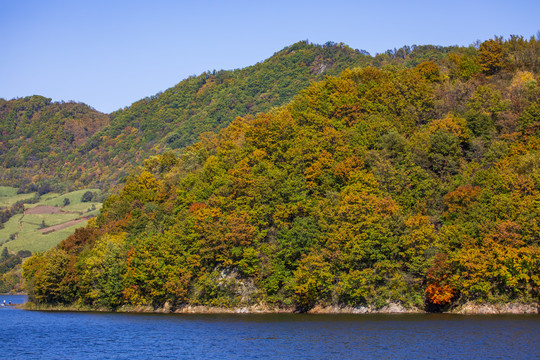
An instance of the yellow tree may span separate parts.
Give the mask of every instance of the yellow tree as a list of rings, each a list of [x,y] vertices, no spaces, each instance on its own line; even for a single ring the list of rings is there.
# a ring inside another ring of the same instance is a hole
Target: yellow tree
[[[505,54],[503,46],[501,41],[495,40],[490,39],[482,43],[479,48],[478,53],[478,62],[483,72],[488,75],[493,75],[504,67],[505,63]]]

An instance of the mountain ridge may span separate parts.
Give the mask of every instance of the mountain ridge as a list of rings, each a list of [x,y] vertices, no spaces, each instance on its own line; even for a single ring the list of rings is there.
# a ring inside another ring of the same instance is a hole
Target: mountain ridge
[[[72,189],[95,185],[100,187],[116,184],[132,170],[129,163],[134,161],[140,164],[144,158],[162,151],[179,149],[194,142],[203,131],[217,131],[237,116],[269,109],[291,99],[296,92],[314,80],[322,78],[322,73],[337,74],[346,67],[355,65],[357,60],[366,56],[343,45],[330,44],[326,46],[312,45],[300,42],[278,52],[268,59],[246,68],[229,71],[222,70],[190,77],[163,92],[140,100],[127,107],[108,114],[101,114],[84,103],[76,106],[85,106],[100,118],[108,117],[108,123],[91,134],[84,144],[78,144],[66,154],[51,155],[53,164],[44,161],[31,163],[15,149],[10,153],[0,152],[0,164],[2,168],[2,183],[16,186],[27,185],[35,175],[28,176],[32,172],[42,175],[40,181]],[[0,113],[0,134],[12,132],[8,119]],[[104,175],[100,168],[103,164],[116,170],[111,174]],[[76,103],[52,103],[49,98],[48,103],[61,108]],[[311,72],[310,66],[314,62],[323,67]],[[3,104],[25,101],[16,99],[8,101],[2,100]],[[36,96],[34,101],[47,101],[41,96]],[[36,115],[40,117],[39,108],[35,108]],[[35,149],[28,149],[30,154],[36,153]],[[66,169],[57,166],[66,164]],[[27,133],[24,138],[31,139]],[[59,109],[60,117],[63,110]],[[69,115],[64,120],[70,120]]]
[[[277,52],[269,58],[242,69],[213,71],[191,76],[172,87],[109,114],[104,114],[83,103],[48,102],[58,107],[76,104],[80,107],[87,107],[97,118],[108,119],[106,125],[97,127],[83,143],[45,155],[42,150],[27,146],[28,142],[35,142],[30,135],[24,134],[21,141],[14,141],[11,152],[6,152],[4,135],[0,140],[4,148],[0,147],[0,183],[17,187],[22,191],[32,185],[52,185],[60,191],[80,189],[87,187],[118,188],[126,176],[147,157],[166,151],[178,151],[194,142],[205,132],[217,132],[236,117],[265,111],[289,101],[311,82],[321,80],[328,75],[337,75],[348,67],[365,66],[369,64],[379,67],[388,64],[401,64],[408,67],[415,66],[426,59],[439,59],[458,48],[427,45],[406,47],[387,51],[374,57],[361,50],[355,50],[342,43],[327,42],[323,45],[300,41]],[[4,113],[0,112],[0,133],[10,133],[10,124]],[[44,129],[43,134],[53,138],[49,132],[56,131],[54,123]],[[68,122],[73,119],[59,110],[57,116]],[[20,98],[7,101],[1,100],[3,104],[24,101]],[[38,145],[43,148],[51,144],[38,141]],[[28,162],[26,153],[34,157],[34,161]],[[47,98],[36,95],[36,101]]]

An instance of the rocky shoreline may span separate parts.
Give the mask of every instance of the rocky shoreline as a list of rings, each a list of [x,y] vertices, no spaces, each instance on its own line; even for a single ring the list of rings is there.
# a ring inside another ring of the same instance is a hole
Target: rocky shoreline
[[[165,306],[157,309],[150,306],[124,306],[117,309],[116,312],[123,313],[153,313],[176,314],[272,314],[299,313],[293,308],[282,308],[270,307],[263,304],[233,308],[187,305],[180,308],[174,309],[165,304]],[[518,314],[540,314],[540,305],[536,303],[525,304],[519,303],[483,304],[469,302],[443,312],[445,314],[473,315]],[[309,314],[428,314],[425,310],[414,308],[407,308],[398,303],[390,303],[381,308],[365,306],[355,307],[323,306],[316,306],[307,312]],[[27,303],[20,307],[27,310],[46,311],[68,311],[91,312],[111,312],[111,309],[75,305],[63,306],[38,305],[31,303]]]
[[[540,306],[538,303],[526,304],[516,303],[494,304],[478,304],[470,302],[454,308],[450,313],[466,315],[499,314],[540,314]]]

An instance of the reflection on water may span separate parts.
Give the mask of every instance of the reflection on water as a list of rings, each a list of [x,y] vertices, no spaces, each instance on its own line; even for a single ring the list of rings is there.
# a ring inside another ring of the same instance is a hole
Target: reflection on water
[[[465,316],[438,314],[420,315],[305,315],[291,314],[239,315],[185,314],[180,315],[48,312],[24,311],[6,307],[0,311],[0,322],[3,332],[0,351],[4,358],[31,359],[222,359],[230,358],[273,359],[461,359],[539,359],[540,315],[512,316]]]

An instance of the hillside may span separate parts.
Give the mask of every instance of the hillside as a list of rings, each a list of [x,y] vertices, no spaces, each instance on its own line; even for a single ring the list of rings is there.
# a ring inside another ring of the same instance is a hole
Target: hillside
[[[101,113],[84,104],[71,102],[65,103],[57,103],[39,95],[6,101],[0,98],[0,185],[13,185],[17,187],[42,184],[45,179],[57,179],[71,172],[70,166],[72,162],[79,161],[77,154],[77,148],[86,143],[88,139],[101,129],[109,124],[109,116]]]
[[[231,122],[238,116],[263,112],[287,102],[299,91],[307,86],[311,81],[322,79],[326,75],[338,74],[347,67],[354,66],[370,58],[342,44],[314,45],[301,42],[284,49],[265,61],[243,69],[228,71],[214,71],[191,77],[164,92],[137,102],[129,107],[111,114],[111,124],[93,136],[81,150],[85,154],[86,162],[85,171],[80,174],[80,181],[86,185],[94,183],[113,183],[129,174],[134,165],[141,165],[145,158],[163,151],[181,149],[194,143],[201,134],[208,132],[216,133]],[[102,171],[103,164],[107,165],[108,171]]]
[[[417,46],[395,49],[373,57],[363,51],[354,50],[343,44],[329,43],[317,45],[302,41],[283,49],[264,61],[244,69],[214,71],[191,77],[163,92],[136,102],[130,106],[110,114],[102,114],[82,103],[55,103],[45,97],[37,96],[0,102],[0,184],[18,187],[23,191],[31,192],[40,186],[53,186],[58,191],[75,190],[90,187],[96,187],[109,191],[146,158],[168,150],[178,151],[198,140],[201,135],[208,132],[215,133],[226,126],[238,116],[253,115],[287,103],[311,82],[324,79],[327,75],[337,75],[346,68],[370,65],[380,67],[393,64],[412,68],[426,59],[443,59],[451,52],[464,51],[455,47]]]
[[[141,165],[144,158],[168,150],[180,149],[195,142],[203,132],[216,132],[226,126],[237,116],[262,112],[290,101],[296,93],[307,86],[311,81],[323,79],[325,75],[336,75],[346,68],[358,65],[369,60],[369,56],[344,45],[331,43],[322,46],[300,42],[280,51],[270,58],[253,66],[238,70],[213,72],[191,77],[162,93],[139,101],[110,115],[102,114],[83,104],[69,103],[54,103],[49,99],[38,96],[0,102],[0,183],[19,187],[31,184],[52,184],[59,189],[78,189],[95,186],[106,189],[122,180],[137,165]]]
[[[443,52],[413,67],[409,53],[396,51],[371,59],[386,66],[353,68],[310,85],[289,103],[257,115],[239,117],[216,135],[207,135],[177,156],[169,152],[147,158],[139,171],[128,178],[123,190],[107,199],[97,220],[50,250],[27,261],[23,266],[30,298],[39,304],[75,304],[112,309],[124,306],[143,306],[173,310],[189,305],[233,307],[256,305],[307,311],[316,306],[382,307],[393,301],[405,307],[441,311],[470,301],[538,303],[540,288],[540,202],[540,87],[537,80],[540,68],[540,41],[513,37],[505,41],[498,37],[473,47]]]
[[[0,294],[14,290],[20,292],[21,274],[21,263],[33,253],[43,252],[55,246],[67,237],[75,232],[77,228],[84,227],[89,219],[98,215],[100,207],[101,190],[95,189],[86,189],[63,194],[49,193],[40,195],[37,193],[18,194],[18,188],[0,187]]]

